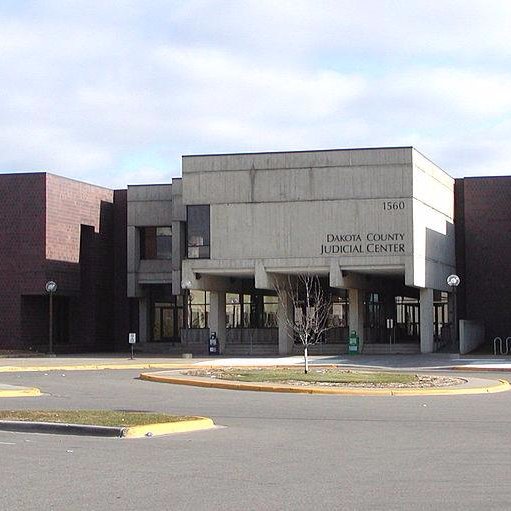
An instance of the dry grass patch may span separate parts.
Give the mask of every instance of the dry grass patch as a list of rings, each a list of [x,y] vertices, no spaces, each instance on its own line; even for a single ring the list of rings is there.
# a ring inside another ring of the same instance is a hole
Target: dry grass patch
[[[366,387],[426,387],[455,385],[463,382],[464,380],[457,378],[412,374],[412,373],[357,371],[335,368],[310,368],[306,375],[301,367],[286,368],[271,368],[267,367],[253,368],[219,368],[187,371],[183,373],[190,376],[199,376],[232,381],[267,383],[280,383],[298,385],[312,385]]]
[[[121,427],[141,426],[151,424],[160,423],[177,422],[197,419],[194,417],[180,416],[158,413],[123,411],[93,410],[12,410],[10,411],[0,411],[0,420],[17,421],[25,421],[59,423],[102,426]]]

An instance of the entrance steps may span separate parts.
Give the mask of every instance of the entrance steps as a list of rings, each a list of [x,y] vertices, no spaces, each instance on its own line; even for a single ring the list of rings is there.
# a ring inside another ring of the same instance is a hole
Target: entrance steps
[[[257,356],[274,355],[278,355],[278,345],[268,345],[256,344],[252,345],[246,344],[227,344],[225,348],[225,352],[222,354],[229,356]]]
[[[226,345],[224,355],[243,356],[254,356],[277,355],[279,354],[278,345],[276,344],[269,345],[257,344],[252,345],[252,347],[248,344],[229,344]],[[326,344],[320,343],[309,347],[309,355],[341,355],[347,353],[347,348],[345,343],[341,344]],[[303,355],[303,346],[300,344],[295,344],[293,348],[293,355]]]
[[[420,345],[417,343],[395,343],[391,345],[388,343],[364,343],[362,351],[362,354],[367,355],[374,355],[397,354],[416,354],[420,353]]]

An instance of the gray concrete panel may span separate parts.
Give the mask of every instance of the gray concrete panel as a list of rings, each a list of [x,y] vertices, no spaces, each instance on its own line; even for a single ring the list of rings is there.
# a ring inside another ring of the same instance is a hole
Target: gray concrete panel
[[[128,185],[127,190],[127,198],[128,202],[143,201],[162,201],[171,200],[172,190],[172,184],[168,183],[169,184],[161,184],[151,185],[147,184],[141,185]]]
[[[384,211],[384,200],[295,202],[285,203],[215,205],[211,207],[211,259],[283,258],[316,258],[330,256],[338,257],[342,264],[370,264],[374,257],[383,258],[387,264],[404,264],[404,257],[412,254],[412,243],[411,232],[407,232],[408,221],[407,216],[411,214],[411,201],[403,199],[403,209],[396,211]]]
[[[355,275],[405,276],[404,282],[409,286],[445,290],[445,276],[455,271],[453,215],[453,179],[417,151],[406,148],[395,148],[224,155],[207,155],[183,158],[183,196],[185,204],[211,204],[211,259],[185,261],[184,274],[204,275],[200,287],[207,290],[206,282],[217,285],[223,276],[237,277],[246,276],[254,277],[256,286],[264,288],[268,283],[268,274],[312,272],[330,276],[332,286],[366,289],[369,284]]]
[[[392,164],[412,164],[412,147],[398,147],[396,148],[373,148],[308,151],[227,154],[199,155],[191,155],[183,156],[182,163],[183,175],[195,172],[214,172],[224,170],[229,171],[271,169],[300,168],[312,166],[319,167]]]
[[[224,171],[184,174],[184,200],[186,204],[211,204],[257,202],[315,201],[341,199],[389,198],[412,197],[412,181],[411,166],[391,164],[384,165],[341,167],[309,167],[305,168],[238,171]]]

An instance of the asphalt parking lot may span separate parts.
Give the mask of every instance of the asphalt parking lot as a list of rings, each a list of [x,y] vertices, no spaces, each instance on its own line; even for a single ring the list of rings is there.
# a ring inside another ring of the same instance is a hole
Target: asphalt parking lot
[[[219,427],[215,430],[133,440],[107,439],[0,432],[2,496],[0,510],[14,509],[231,510],[343,509],[350,510],[471,510],[511,508],[511,453],[507,443],[511,420],[511,392],[470,396],[372,397],[275,394],[175,386],[137,380],[139,370],[106,370],[1,374],[1,383],[36,386],[46,394],[36,398],[7,398],[0,400],[0,409],[81,408],[162,411],[177,414],[210,416]],[[510,373],[492,373],[491,378],[508,377]]]

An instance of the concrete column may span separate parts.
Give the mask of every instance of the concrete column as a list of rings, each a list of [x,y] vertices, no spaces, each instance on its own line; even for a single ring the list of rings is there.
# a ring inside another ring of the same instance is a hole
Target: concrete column
[[[209,326],[210,332],[216,332],[218,340],[220,344],[220,352],[222,355],[225,351],[226,341],[226,292],[216,292],[210,291],[210,305]]]
[[[150,322],[149,313],[149,299],[146,297],[141,297],[138,302],[139,308],[139,330],[137,342],[144,343],[148,341],[149,327]]]
[[[364,308],[364,291],[359,289],[349,288],[348,290],[349,306],[349,332],[355,330],[360,340],[360,349],[362,349],[364,341],[364,317],[365,313]]]
[[[278,311],[278,332],[279,354],[282,355],[291,355],[293,351],[293,345],[294,345],[292,329],[289,325],[289,321],[293,320],[294,311],[292,298],[286,293],[278,293],[285,296],[279,296]]]
[[[420,345],[421,353],[432,353],[434,350],[434,319],[433,296],[433,289],[425,288],[420,288]]]

